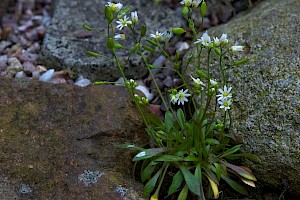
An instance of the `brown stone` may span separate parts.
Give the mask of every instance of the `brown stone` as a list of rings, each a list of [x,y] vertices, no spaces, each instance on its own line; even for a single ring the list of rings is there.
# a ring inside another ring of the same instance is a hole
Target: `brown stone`
[[[130,99],[126,89],[120,86],[92,86],[85,88],[64,84],[48,84],[26,79],[13,79],[0,78],[1,91],[0,92],[0,175],[7,178],[11,187],[15,189],[17,195],[23,198],[44,199],[98,199],[141,199],[142,184],[136,182],[129,176],[132,170],[131,162],[132,152],[115,146],[123,143],[137,144],[144,143],[147,139],[142,121]],[[98,171],[103,174],[96,183],[85,185],[77,178],[85,170]],[[124,198],[114,190],[118,186],[124,187],[128,190]],[[26,189],[28,185],[31,191],[23,193]],[[0,189],[0,198],[2,194]]]

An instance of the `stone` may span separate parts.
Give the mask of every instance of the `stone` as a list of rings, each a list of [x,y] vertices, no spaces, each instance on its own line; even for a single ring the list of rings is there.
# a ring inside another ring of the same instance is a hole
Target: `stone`
[[[120,76],[119,70],[111,60],[107,60],[101,57],[97,58],[86,55],[86,51],[93,51],[112,58],[112,56],[106,46],[106,39],[99,34],[94,33],[85,37],[77,37],[83,35],[82,32],[83,31],[82,24],[88,24],[101,32],[105,32],[106,26],[106,21],[104,15],[104,8],[106,1],[99,1],[93,0],[89,1],[83,0],[75,0],[70,3],[63,0],[57,0],[51,24],[47,29],[43,44],[40,58],[40,62],[47,66],[51,66],[58,70],[68,68],[92,81],[116,81]],[[185,23],[184,19],[173,10],[166,6],[153,6],[153,2],[147,0],[135,1],[125,0],[121,2],[125,5],[132,6],[133,10],[137,10],[139,14],[139,25],[146,23],[148,27],[147,36],[149,38],[151,33],[154,33],[159,30],[161,32],[169,30],[174,26],[183,27]],[[131,78],[138,79],[142,78],[147,72],[140,57],[133,55],[129,62],[129,66],[125,68],[126,75]],[[125,43],[130,46],[134,45],[134,40],[127,36]],[[125,58],[124,50],[117,51],[119,56]]]
[[[0,163],[1,175],[6,181],[0,180],[0,194],[1,199],[36,199],[89,199],[93,200],[106,199],[115,199],[142,200],[141,193],[143,186],[130,177],[133,166],[131,159],[135,153],[116,146],[120,144],[132,144],[141,145],[148,140],[141,117],[132,103],[130,96],[125,87],[108,85],[100,86],[90,86],[86,88],[82,88],[66,84],[49,84],[28,79],[11,79],[0,77],[1,88],[0,93]]]
[[[18,72],[23,70],[23,66],[22,65],[18,59],[19,58],[12,57],[8,59],[8,63],[7,72],[10,76],[11,77],[12,77]]]
[[[44,82],[48,82],[49,81],[53,78],[55,71],[54,69],[50,69],[48,70],[47,70],[44,74],[39,77],[39,80]]]
[[[249,12],[241,13],[227,23],[208,30],[208,34],[212,37],[220,37],[223,33],[227,33],[229,41],[232,45],[237,41],[242,45],[246,46],[246,50],[243,53],[235,54],[234,60],[238,60],[246,56],[250,61],[246,64],[232,68],[227,72],[230,78],[228,84],[233,87],[234,95],[234,106],[232,111],[233,133],[238,137],[242,138],[244,151],[258,155],[262,161],[262,163],[245,162],[254,172],[258,180],[258,184],[262,187],[272,188],[282,192],[287,187],[281,184],[286,181],[288,185],[287,192],[295,199],[300,199],[300,155],[299,151],[300,147],[300,120],[299,116],[300,110],[300,44],[299,40],[300,6],[300,2],[296,0],[289,0],[285,1],[275,0],[263,1]],[[190,67],[185,72],[185,74],[196,74]]]

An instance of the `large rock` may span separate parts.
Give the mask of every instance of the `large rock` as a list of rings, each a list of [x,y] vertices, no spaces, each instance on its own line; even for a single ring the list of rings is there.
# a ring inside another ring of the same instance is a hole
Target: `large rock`
[[[81,88],[69,85],[52,85],[24,79],[15,79],[15,80],[0,78],[1,89],[0,96],[0,198],[9,200],[16,196],[22,199],[119,199],[141,199],[142,185],[130,178],[132,152],[120,148],[115,145],[127,143],[144,143],[146,139],[142,120],[130,100],[129,95],[124,87],[118,86],[108,86]]]
[[[247,64],[232,69],[228,71],[230,78],[229,84],[232,85],[234,93],[233,124],[235,134],[243,138],[244,147],[246,151],[254,153],[262,159],[262,164],[248,163],[250,167],[254,170],[259,182],[266,186],[280,189],[277,191],[284,192],[288,185],[288,191],[295,197],[292,199],[300,199],[300,116],[300,47],[299,41],[300,33],[299,25],[300,21],[300,1],[296,0],[280,1],[282,0],[271,0],[269,1],[263,1],[250,12],[238,16],[226,24],[210,29],[207,33],[212,37],[220,37],[222,33],[227,33],[232,45],[236,41],[248,48],[245,52],[250,60]],[[188,69],[187,74],[194,73]],[[243,55],[239,53],[239,58],[235,59],[240,59]]]
[[[47,66],[58,69],[67,68],[88,78],[93,81],[99,81],[103,80],[110,81],[114,81],[121,76],[117,67],[112,61],[102,58],[95,58],[87,55],[86,51],[90,50],[112,58],[111,54],[106,46],[106,38],[99,34],[87,32],[82,28],[82,24],[86,23],[100,31],[106,33],[107,23],[104,16],[104,6],[107,1],[88,0],[73,0],[71,3],[63,0],[56,0],[55,8],[51,24],[48,28],[44,40],[41,56],[41,61]],[[173,10],[167,7],[156,6],[154,10],[153,1],[144,0],[136,1],[125,0],[121,2],[126,6],[132,6],[133,10],[138,10],[140,20],[139,24],[147,23],[148,29],[147,34],[149,38],[151,33],[158,31],[162,32],[168,30],[174,26],[180,26],[184,25],[184,20]],[[142,78],[147,72],[140,57],[132,56],[129,62],[129,66],[125,70],[127,75],[132,78]],[[133,38],[127,37],[125,42],[129,45],[134,45]],[[124,49],[119,53],[120,57],[124,56]],[[129,30],[125,30],[130,36]]]

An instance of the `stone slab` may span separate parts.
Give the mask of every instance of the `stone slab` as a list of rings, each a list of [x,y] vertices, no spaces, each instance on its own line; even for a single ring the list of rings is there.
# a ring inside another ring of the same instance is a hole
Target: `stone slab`
[[[95,58],[86,55],[86,50],[94,51],[106,56],[111,57],[110,53],[106,47],[106,39],[98,34],[87,35],[91,32],[86,34],[82,26],[85,23],[96,28],[101,32],[105,31],[106,26],[106,21],[104,17],[104,8],[107,1],[101,0],[74,0],[70,1],[60,0],[56,0],[53,17],[51,24],[48,28],[45,36],[41,54],[41,62],[49,68],[62,69],[69,69],[93,81],[99,81],[103,80],[110,81],[114,81],[120,77],[118,69],[113,62],[102,58]],[[146,23],[148,27],[148,36],[158,30],[161,32],[168,30],[174,26],[180,26],[185,25],[180,13],[176,13],[176,11],[164,6],[154,6],[153,1],[145,0],[133,1],[125,0],[121,2],[127,6],[132,6],[133,9],[138,11],[141,24]],[[133,78],[142,78],[146,73],[146,69],[143,65],[140,58],[134,56],[129,60],[129,65],[125,70],[128,77]],[[134,44],[132,38],[127,38],[126,43],[130,45]],[[118,54],[124,57],[124,50]]]

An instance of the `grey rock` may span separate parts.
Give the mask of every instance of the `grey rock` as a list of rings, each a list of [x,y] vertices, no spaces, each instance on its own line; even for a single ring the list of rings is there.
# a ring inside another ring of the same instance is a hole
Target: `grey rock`
[[[106,21],[104,15],[104,6],[107,2],[103,0],[99,1],[93,0],[88,1],[84,0],[74,0],[71,3],[63,0],[57,0],[51,24],[47,30],[42,48],[41,61],[45,66],[51,66],[58,70],[62,68],[68,68],[75,72],[84,76],[92,81],[114,81],[120,77],[119,70],[112,61],[101,58],[95,58],[87,55],[86,51],[90,50],[106,56],[112,57],[106,46],[106,39],[99,34],[94,33],[90,36],[86,37],[82,37],[82,24],[87,24],[102,32],[106,30]],[[153,2],[147,0],[135,1],[125,0],[121,2],[125,5],[132,6],[133,10],[137,10],[139,14],[139,25],[146,23],[148,27],[147,34],[149,38],[151,33],[158,31],[162,32],[168,30],[174,26],[182,26],[185,24],[184,19],[173,10],[168,7],[162,6],[153,6]],[[144,76],[147,72],[139,56],[132,56],[129,62],[129,66],[124,69],[129,78],[139,79]],[[130,46],[134,44],[133,39],[129,37],[124,42]],[[117,54],[121,57],[124,57],[124,50],[122,50]]]
[[[300,199],[300,134],[300,122],[299,118],[300,108],[300,44],[299,40],[300,32],[299,26],[300,20],[300,2],[297,0],[288,0],[286,1],[274,0],[263,1],[250,12],[241,14],[236,17],[226,24],[208,30],[208,34],[212,37],[220,37],[223,32],[227,33],[231,44],[237,41],[242,45],[246,46],[247,50],[243,52],[251,60],[246,64],[232,69],[228,71],[231,78],[229,83],[233,88],[234,94],[233,121],[233,133],[243,138],[244,150],[258,155],[262,161],[260,164],[248,162],[247,164],[252,168],[259,181],[262,185],[283,191],[282,181],[286,180],[288,184],[288,192],[296,199]],[[238,53],[235,59],[240,59],[244,56]],[[188,69],[185,74],[193,74],[192,69]]]
[[[10,1],[11,0],[1,0],[0,5],[0,23],[1,25],[2,18],[5,13]]]

